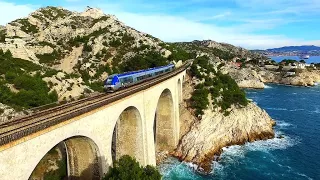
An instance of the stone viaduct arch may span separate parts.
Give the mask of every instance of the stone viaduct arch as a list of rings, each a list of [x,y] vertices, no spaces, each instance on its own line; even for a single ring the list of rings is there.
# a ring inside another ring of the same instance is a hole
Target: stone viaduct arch
[[[69,156],[69,173],[77,177],[81,176],[87,168],[91,171],[86,173],[93,179],[107,172],[113,161],[112,154],[112,149],[114,149],[115,155],[114,157],[118,158],[122,155],[127,154],[134,156],[142,165],[155,165],[156,161],[155,154],[156,150],[173,150],[178,143],[180,135],[179,124],[179,94],[182,90],[181,87],[185,70],[175,76],[156,85],[91,111],[68,120],[0,147],[0,176],[2,180],[21,179],[28,179],[37,165],[46,153],[60,142],[65,142]],[[90,155],[83,159],[81,157],[85,152]],[[85,146],[84,150],[78,149]],[[15,171],[15,173],[7,173],[11,171]],[[82,162],[79,164],[80,158]]]
[[[112,140],[113,138],[112,144],[113,152],[113,160],[118,159],[122,156],[125,155],[129,155],[136,158],[139,162],[144,162],[144,158],[143,154],[144,150],[143,143],[142,118],[138,109],[132,106],[127,108],[120,114],[120,115],[115,126],[113,135]]]
[[[161,94],[158,100],[157,106],[155,114],[154,126],[155,140],[155,150],[157,151],[172,150],[174,149],[176,144],[175,141],[174,135],[175,127],[175,121],[174,110],[173,99],[172,94],[169,89],[165,89]]]
[[[34,147],[34,152],[43,152],[39,155],[38,153],[39,161],[32,164],[33,170],[29,174],[29,178],[41,160],[52,148],[60,143],[63,143],[65,147],[65,152],[61,153],[66,153],[67,159],[67,171],[68,171],[67,175],[72,179],[100,179],[102,176],[101,158],[99,149],[96,144],[93,140],[87,137],[83,136],[74,136],[63,140],[54,145],[50,144],[53,145],[47,152],[43,151],[36,147]]]

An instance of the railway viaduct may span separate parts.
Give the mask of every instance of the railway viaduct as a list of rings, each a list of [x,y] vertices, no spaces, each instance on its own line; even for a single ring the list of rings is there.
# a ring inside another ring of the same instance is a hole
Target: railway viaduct
[[[88,105],[77,108],[85,110],[75,113],[72,111],[65,113],[65,118],[60,118],[59,121],[52,117],[54,123],[47,121],[50,124],[40,125],[46,121],[37,121],[24,130],[16,130],[19,132],[9,135],[17,131],[9,130],[12,125],[2,126],[2,142],[0,148],[0,174],[1,180],[24,180],[28,179],[35,168],[40,161],[48,152],[48,151],[61,142],[64,142],[67,154],[68,174],[71,179],[100,179],[103,174],[107,172],[114,159],[126,154],[133,156],[143,165],[156,165],[156,152],[162,150],[173,150],[176,146],[179,140],[179,104],[182,100],[182,85],[186,71],[186,65],[175,71],[157,78],[159,80],[147,86],[139,85],[128,88],[131,92],[123,95],[122,91],[105,96],[110,98],[105,98],[105,102],[90,108],[81,108]],[[51,112],[43,113],[43,116],[48,116]],[[121,95],[121,98],[113,98]],[[37,128],[32,128],[38,124]],[[3,132],[5,128],[9,129]]]

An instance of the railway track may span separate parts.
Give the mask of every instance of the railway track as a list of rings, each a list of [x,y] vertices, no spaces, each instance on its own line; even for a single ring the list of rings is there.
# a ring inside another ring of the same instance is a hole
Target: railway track
[[[58,106],[37,112],[28,116],[5,123],[0,125],[0,146],[21,138],[31,134],[55,125],[77,116],[93,110],[130,95],[153,86],[154,85],[164,81],[172,77],[186,69],[189,64],[188,62],[181,67],[173,71],[160,76],[149,79],[134,85],[111,94],[107,94],[101,93],[91,97],[89,97]]]

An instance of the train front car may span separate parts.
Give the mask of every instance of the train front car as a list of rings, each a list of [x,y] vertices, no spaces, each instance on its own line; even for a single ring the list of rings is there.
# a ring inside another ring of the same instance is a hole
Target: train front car
[[[119,79],[117,75],[112,75],[108,77],[105,81],[104,88],[106,92],[113,92],[120,88],[120,86]]]

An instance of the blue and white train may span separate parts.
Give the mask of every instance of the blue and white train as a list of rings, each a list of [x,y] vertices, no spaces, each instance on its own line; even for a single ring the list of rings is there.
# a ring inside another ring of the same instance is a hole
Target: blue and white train
[[[108,77],[105,81],[104,85],[104,89],[108,92],[113,92],[121,88],[135,84],[144,80],[151,77],[154,77],[173,70],[175,66],[173,64],[169,64],[169,65],[159,67],[151,68],[143,70],[128,72],[121,74],[115,74],[108,76]]]

